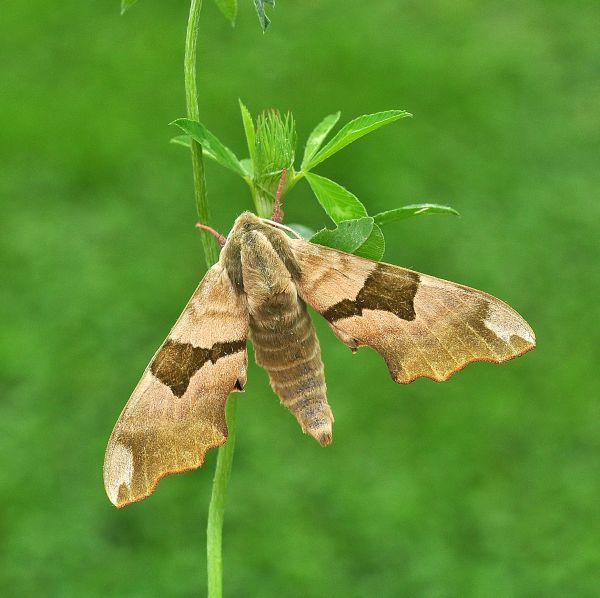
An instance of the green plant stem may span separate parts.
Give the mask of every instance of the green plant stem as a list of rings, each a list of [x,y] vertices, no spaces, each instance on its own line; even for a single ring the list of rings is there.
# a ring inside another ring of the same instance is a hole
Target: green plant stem
[[[259,189],[253,188],[252,193],[255,207],[257,215],[262,218],[270,218],[273,206],[273,197],[267,195],[267,193]]]
[[[207,564],[208,594],[209,598],[222,598],[222,533],[226,496],[232,465],[235,444],[236,424],[235,412],[236,408],[236,397],[232,394],[227,403],[226,414],[229,432],[228,441],[219,448],[208,514],[207,533]],[[188,118],[199,122],[199,112],[196,73],[197,44],[202,0],[191,0],[186,37],[184,65],[186,102]],[[191,147],[194,187],[195,198],[199,219],[204,224],[209,224],[209,206],[207,198],[202,148],[196,141],[192,140]],[[216,242],[212,236],[203,234],[202,240],[207,268],[211,267],[218,259],[218,252]]]
[[[235,429],[237,401],[236,393],[232,393],[227,402],[226,412],[229,431],[229,436],[227,442],[219,448],[209,509],[207,529],[207,560],[208,598],[221,598],[223,582],[222,569],[222,532],[226,497],[231,471],[235,445],[236,427]]]
[[[191,0],[190,10],[186,35],[184,66],[186,104],[188,118],[199,122],[199,112],[197,86],[197,69],[196,65],[197,47],[202,0]],[[209,224],[210,217],[208,201],[206,191],[206,185],[202,149],[196,141],[192,139],[191,146],[192,162],[195,198],[198,215],[202,224]],[[218,252],[215,240],[212,236],[202,234],[202,240],[207,267],[212,266],[218,259]]]

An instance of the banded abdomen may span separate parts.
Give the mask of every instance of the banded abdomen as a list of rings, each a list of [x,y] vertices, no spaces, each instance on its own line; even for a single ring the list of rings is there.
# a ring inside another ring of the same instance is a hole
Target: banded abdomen
[[[257,363],[267,370],[272,387],[283,403],[295,416],[304,432],[310,434],[323,446],[331,442],[333,417],[327,401],[323,367],[318,339],[305,304],[297,294],[292,275],[267,236],[257,231],[250,231],[244,235],[241,245],[241,259],[244,291],[247,297],[250,317],[250,336],[254,346]]]
[[[333,417],[326,398],[326,387],[319,343],[311,320],[303,301],[299,297],[294,301],[284,300],[292,298],[279,296],[273,298],[273,302],[265,303],[262,317],[250,317],[250,329],[257,363],[267,370],[272,388],[287,408],[294,414],[305,433],[310,433],[322,446],[331,443],[331,426]]]

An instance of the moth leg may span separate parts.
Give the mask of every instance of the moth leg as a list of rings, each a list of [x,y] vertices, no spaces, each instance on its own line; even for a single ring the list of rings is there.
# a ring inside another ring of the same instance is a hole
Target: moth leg
[[[214,236],[217,240],[221,248],[226,244],[226,238],[211,227],[202,223],[196,223],[196,227],[209,233]]]
[[[287,168],[283,168],[280,180],[278,186],[274,203],[271,220],[277,223],[281,223],[283,219],[284,214],[281,208],[281,198],[283,191],[285,183],[287,172]]]

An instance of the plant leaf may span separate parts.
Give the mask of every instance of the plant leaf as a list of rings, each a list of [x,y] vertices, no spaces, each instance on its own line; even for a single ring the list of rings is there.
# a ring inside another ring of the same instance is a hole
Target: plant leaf
[[[304,240],[309,240],[315,235],[315,231],[309,227],[302,224],[298,224],[294,223],[288,225],[291,229],[298,233]]]
[[[191,148],[192,141],[189,135],[180,135],[170,139],[170,143],[188,148]],[[207,157],[213,160],[218,162],[217,158],[213,152],[203,147],[202,149],[203,153],[203,156]]]
[[[359,248],[354,251],[355,255],[378,261],[382,260],[385,250],[385,241],[383,233],[380,227],[376,224],[374,224],[371,233],[364,243]]]
[[[221,12],[225,17],[231,24],[233,27],[235,24],[238,7],[237,0],[213,0]]]
[[[311,238],[311,242],[343,251],[348,253],[352,253],[362,246],[368,238],[373,228],[374,220],[370,217],[356,219],[343,221],[338,224],[337,228],[333,230],[327,229],[323,229],[319,231]]]
[[[339,120],[341,113],[338,111],[337,113],[326,116],[313,130],[310,134],[307,140],[304,154],[301,166],[301,170],[304,170],[306,166],[316,153],[331,130]]]
[[[121,0],[121,15],[122,15],[130,8],[135,4],[137,3],[137,0]]]
[[[254,125],[251,114],[247,108],[244,104],[241,99],[238,99],[246,138],[250,159],[254,163],[255,155],[255,130]]]
[[[252,177],[253,175],[253,163],[251,159],[247,158],[240,160],[240,163],[245,172],[247,176]]]
[[[169,143],[177,145],[180,145],[189,148],[191,148],[191,138],[187,135],[179,135],[170,139]]]
[[[459,214],[456,210],[448,206],[425,203],[423,204],[412,204],[388,211],[382,212],[374,216],[375,221],[379,226],[411,217],[424,214],[450,214],[458,216]]]
[[[353,120],[340,129],[336,135],[306,164],[305,169],[309,170],[313,168],[318,164],[359,138],[383,126],[412,115],[404,110],[392,110],[361,116]]]
[[[180,135],[174,137],[170,139],[170,143],[175,145],[179,145],[187,148],[191,148],[191,139],[189,135]],[[246,175],[250,177],[252,176],[253,168],[253,162],[247,158],[239,161]],[[213,160],[218,162],[218,161],[214,153],[209,150],[203,147],[203,156],[207,157]]]
[[[269,25],[270,21],[265,12],[265,4],[272,6],[276,5],[274,0],[254,0],[255,7],[256,9],[260,24],[264,33]]]
[[[346,220],[350,220],[362,218],[368,215],[364,205],[349,191],[340,185],[331,180],[313,173],[306,173],[306,178],[320,204],[331,219],[336,223]]]
[[[219,164],[242,176],[247,175],[239,160],[231,150],[225,146],[222,142],[200,123],[189,119],[182,118],[176,120],[172,123],[180,128],[185,133],[200,144],[206,151],[211,153]]]

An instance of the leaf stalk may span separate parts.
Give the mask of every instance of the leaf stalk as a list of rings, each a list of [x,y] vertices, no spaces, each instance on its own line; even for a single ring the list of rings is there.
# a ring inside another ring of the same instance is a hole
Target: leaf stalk
[[[197,82],[197,42],[199,33],[200,15],[203,0],[191,0],[186,36],[184,63],[184,76],[187,114],[189,119],[199,121],[199,112]],[[210,224],[210,213],[206,189],[206,183],[202,148],[198,142],[191,139],[191,149],[195,202],[200,221],[205,224]],[[207,235],[203,235],[202,240],[207,269],[218,260],[218,251],[214,239]]]

